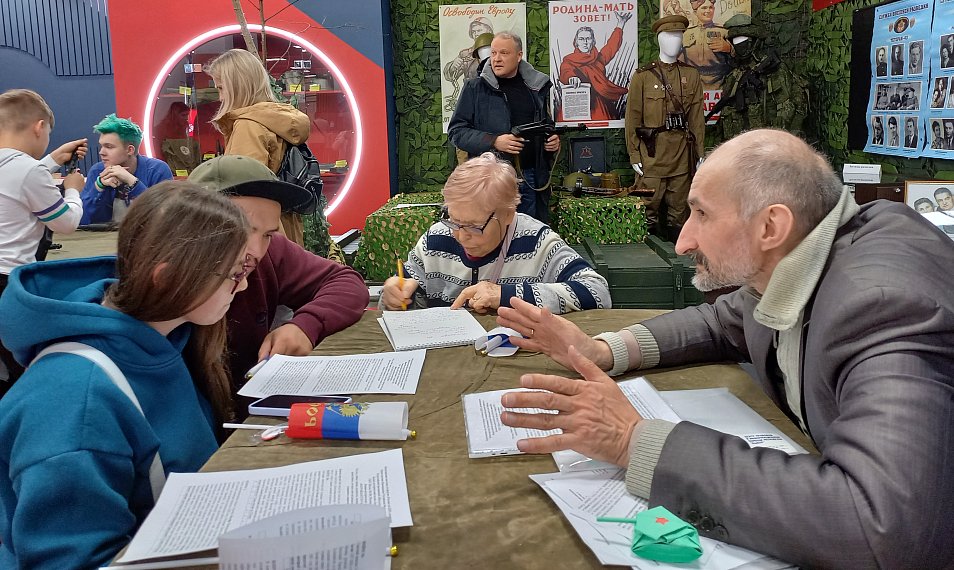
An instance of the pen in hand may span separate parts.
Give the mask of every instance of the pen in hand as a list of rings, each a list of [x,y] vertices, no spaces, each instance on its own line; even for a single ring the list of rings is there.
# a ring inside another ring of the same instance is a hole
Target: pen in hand
[[[256,373],[263,367],[270,357],[266,357],[260,361],[250,369],[245,375],[245,380],[251,379],[255,373]]]
[[[405,279],[404,272],[403,261],[399,258],[397,261],[397,269],[399,280],[399,289],[402,296],[402,300],[401,304],[402,310],[407,310],[407,305],[405,301],[403,301]]]

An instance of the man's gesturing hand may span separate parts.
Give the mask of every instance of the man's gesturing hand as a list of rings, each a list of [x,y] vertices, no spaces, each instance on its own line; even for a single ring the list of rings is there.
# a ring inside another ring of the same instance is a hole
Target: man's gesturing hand
[[[501,400],[505,408],[535,408],[557,410],[557,414],[529,414],[504,411],[500,419],[506,426],[546,430],[560,428],[564,433],[545,437],[518,440],[518,448],[524,453],[549,453],[560,450],[569,449],[593,458],[625,467],[629,462],[629,445],[633,429],[642,418],[612,379],[572,347],[568,351],[574,367],[583,377],[582,381],[550,375],[530,374],[521,377],[521,387],[548,391],[506,393]]]

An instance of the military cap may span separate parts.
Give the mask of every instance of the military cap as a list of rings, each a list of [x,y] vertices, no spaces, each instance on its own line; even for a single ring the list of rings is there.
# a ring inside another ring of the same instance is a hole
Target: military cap
[[[763,37],[762,31],[752,22],[751,17],[745,14],[736,14],[727,20],[724,25],[727,30],[726,38],[730,40],[735,37],[743,36],[753,38],[759,38]]]
[[[687,18],[681,15],[670,15],[657,19],[652,25],[652,33],[657,34],[660,32],[672,31],[683,32],[687,29],[689,22]]]

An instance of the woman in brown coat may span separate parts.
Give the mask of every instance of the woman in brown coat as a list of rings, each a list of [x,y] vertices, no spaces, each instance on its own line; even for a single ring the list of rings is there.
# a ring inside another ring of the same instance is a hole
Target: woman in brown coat
[[[256,55],[244,49],[233,49],[224,53],[211,62],[208,72],[218,87],[221,106],[212,119],[212,125],[224,135],[226,143],[225,153],[247,156],[260,161],[276,174],[280,167],[287,145],[304,143],[310,134],[310,121],[308,116],[289,104],[278,102],[272,90],[269,75]],[[302,220],[299,214],[287,213],[282,215],[283,232],[288,239],[304,246]]]

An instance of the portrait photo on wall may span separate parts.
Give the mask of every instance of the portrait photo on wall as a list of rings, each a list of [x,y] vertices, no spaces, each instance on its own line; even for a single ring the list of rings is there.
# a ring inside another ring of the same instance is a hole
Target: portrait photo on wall
[[[904,44],[897,44],[892,46],[891,57],[891,76],[899,76],[904,75],[905,70],[904,65]]]
[[[876,77],[886,77],[888,68],[887,63],[887,46],[879,46],[876,50]]]
[[[923,71],[923,55],[924,41],[913,41],[909,43],[908,52],[908,75],[920,75]]]
[[[885,146],[893,148],[897,148],[900,147],[900,123],[898,115],[888,115],[886,120],[887,126],[885,139]]]
[[[871,118],[871,130],[872,134],[871,145],[884,145],[884,122],[883,115],[873,115]]]
[[[943,108],[945,101],[948,96],[948,77],[939,77],[934,79],[934,89],[933,87],[930,108]]]
[[[932,223],[954,240],[954,181],[906,181],[905,186],[905,203],[920,213]]]
[[[586,123],[589,128],[619,128],[624,126],[626,98],[630,80],[637,66],[637,24],[635,18],[635,4],[629,4],[633,9],[615,10],[628,7],[626,3],[619,4],[576,0],[549,3],[550,76],[554,87],[551,91],[554,116],[557,123],[568,124]],[[587,14],[583,22],[579,14]]]
[[[939,49],[940,65],[941,69],[945,69],[954,67],[954,34],[949,34],[941,36],[941,44]]]

